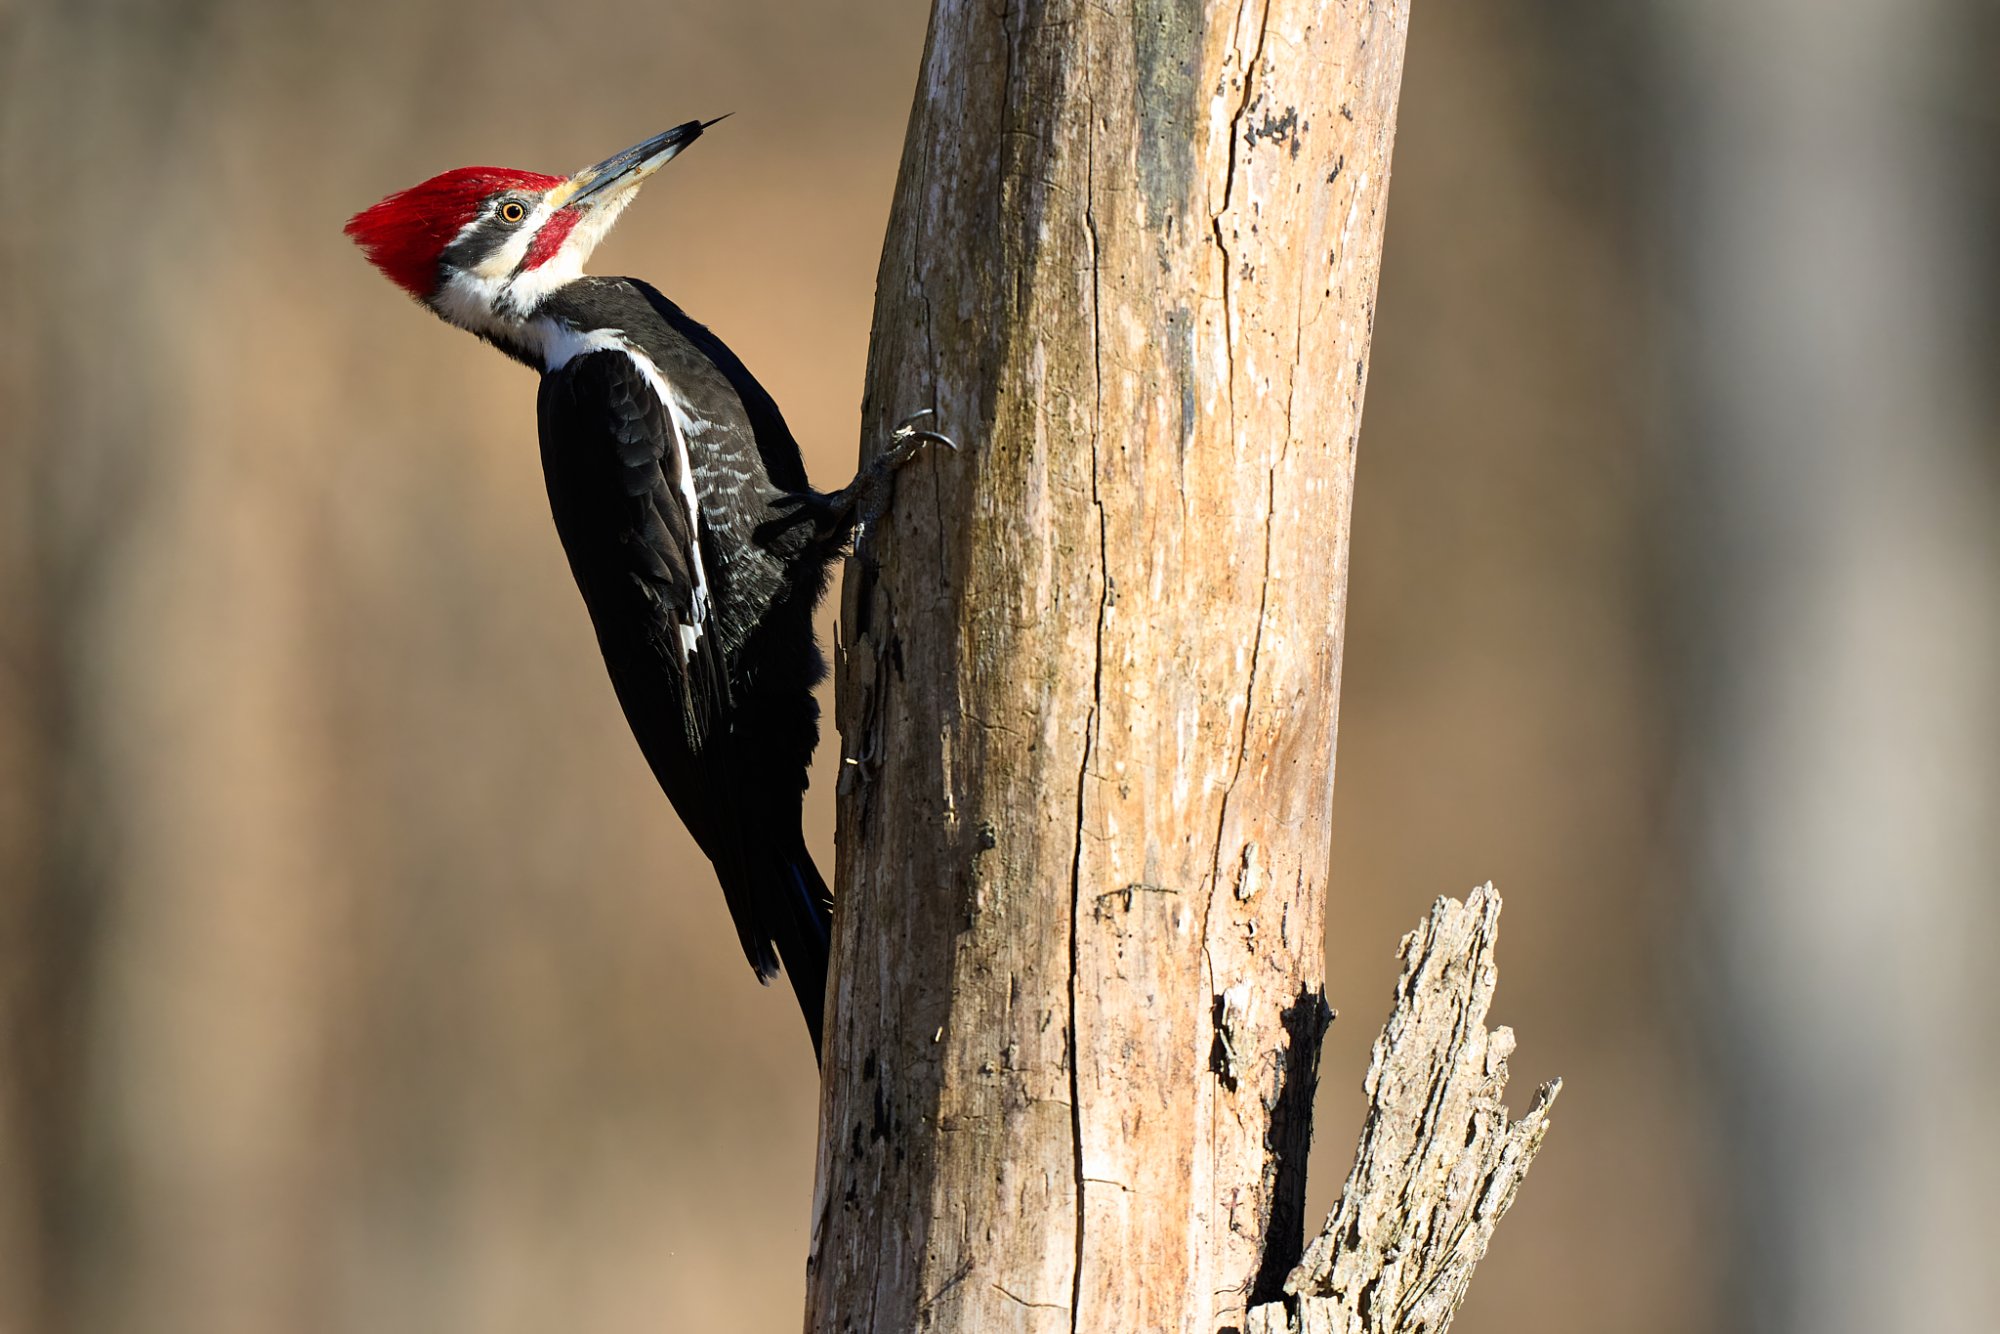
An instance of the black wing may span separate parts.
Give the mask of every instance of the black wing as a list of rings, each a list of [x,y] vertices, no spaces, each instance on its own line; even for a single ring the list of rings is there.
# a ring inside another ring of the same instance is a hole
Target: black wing
[[[652,735],[662,692],[677,704],[680,741],[693,760],[728,707],[729,689],[715,617],[715,553],[704,535],[685,442],[645,370],[622,349],[587,353],[544,375],[538,404],[543,463],[556,526],[628,715],[656,771],[665,757],[654,753],[667,739]]]
[[[799,835],[799,803],[818,724],[810,689],[823,670],[809,628],[811,598],[791,596],[781,557],[754,540],[754,529],[775,491],[764,471],[749,414],[714,367],[664,337],[654,355],[621,347],[583,354],[543,377],[539,406],[543,461],[554,517],[625,715],[661,786],[715,868],[747,958],[762,980],[771,980],[782,958],[818,1050],[828,948],[827,891]],[[746,717],[737,717],[728,666],[741,653],[764,665],[739,679]],[[777,637],[778,651],[759,656],[751,637]]]

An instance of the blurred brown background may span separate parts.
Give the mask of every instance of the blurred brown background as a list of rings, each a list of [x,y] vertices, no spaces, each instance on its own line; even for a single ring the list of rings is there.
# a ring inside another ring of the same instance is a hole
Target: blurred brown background
[[[851,469],[874,270],[927,10],[914,0],[822,4],[12,0],[0,5],[0,1279],[4,1334],[796,1329],[813,1158],[814,1081],[792,1004],[741,965],[717,892],[626,737],[545,513],[527,373],[410,307],[339,235],[348,213],[442,168],[476,161],[566,172],[686,116],[739,113],[646,192],[595,265],[648,276],[727,337],[782,402],[822,482]],[[1996,16],[1971,0],[1416,1],[1362,457],[1337,802],[1329,1041],[1313,1197],[1325,1208],[1351,1154],[1366,1047],[1387,1008],[1396,942],[1432,897],[1492,877],[1509,900],[1498,1017],[1521,1032],[1516,1081],[1568,1078],[1554,1133],[1463,1314],[1461,1330],[1991,1330],[2000,1002],[1989,959],[2000,938],[2000,588],[1994,387]],[[824,865],[831,825],[823,764],[810,810]]]

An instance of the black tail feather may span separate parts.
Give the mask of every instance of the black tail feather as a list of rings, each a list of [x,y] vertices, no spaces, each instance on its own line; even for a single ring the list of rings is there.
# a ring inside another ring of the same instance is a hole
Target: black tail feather
[[[802,847],[788,856],[773,859],[772,873],[760,901],[767,913],[766,923],[806,1021],[817,1062],[821,1056],[823,1014],[830,948],[830,895],[810,855]]]
[[[802,839],[759,847],[733,829],[713,863],[745,955],[761,982],[769,984],[782,966],[793,988],[812,1040],[816,1062],[820,1054],[825,990],[829,968],[831,896]]]

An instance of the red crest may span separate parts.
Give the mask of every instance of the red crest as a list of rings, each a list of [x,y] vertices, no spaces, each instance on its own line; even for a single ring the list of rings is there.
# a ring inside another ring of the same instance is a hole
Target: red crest
[[[540,194],[562,183],[562,178],[503,168],[467,167],[451,170],[391,196],[352,217],[343,229],[385,275],[421,300],[430,296],[438,285],[438,262],[443,251],[476,214],[482,202],[497,192],[510,189]]]

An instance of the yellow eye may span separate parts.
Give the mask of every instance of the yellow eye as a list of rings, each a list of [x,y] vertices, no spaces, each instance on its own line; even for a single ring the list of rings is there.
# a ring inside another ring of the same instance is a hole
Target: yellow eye
[[[523,220],[526,211],[520,203],[510,200],[502,205],[499,211],[500,218],[506,223],[517,223]]]

